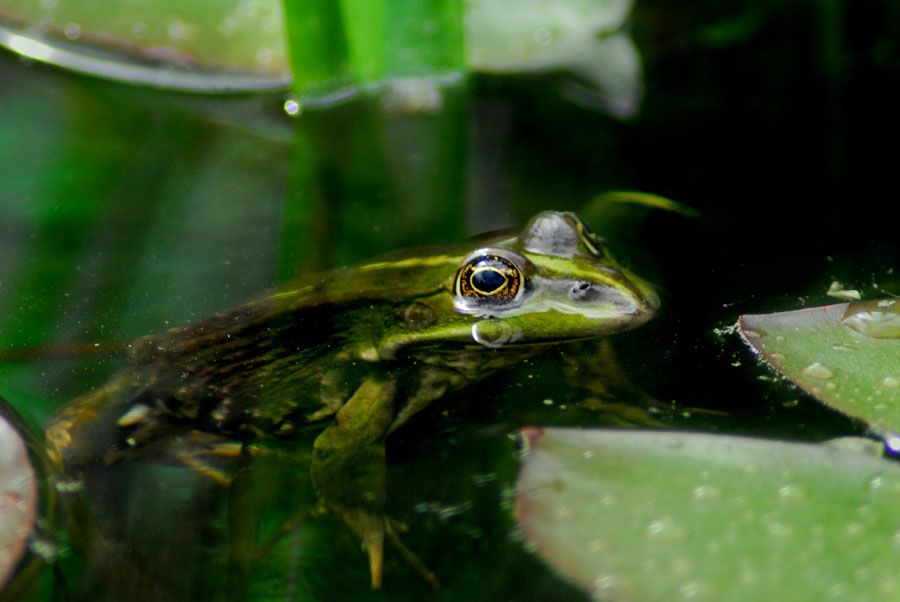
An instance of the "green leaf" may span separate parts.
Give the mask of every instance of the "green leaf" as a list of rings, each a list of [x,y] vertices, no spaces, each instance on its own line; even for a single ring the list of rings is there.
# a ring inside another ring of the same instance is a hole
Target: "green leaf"
[[[211,0],[184,2],[173,0],[78,0],[35,2],[28,0],[4,0],[0,9],[0,44],[29,57],[79,71],[129,82],[200,91],[284,88],[289,78],[283,28],[282,4],[277,0],[244,0],[228,3]]]
[[[775,314],[741,316],[738,322],[739,332],[751,349],[776,370],[822,402],[842,412],[864,421],[879,433],[887,435],[900,432],[900,317],[896,300],[887,299],[831,305]]]
[[[900,486],[900,465],[842,446],[803,444],[704,434],[587,430],[550,428],[524,430],[530,447],[518,481],[517,516],[526,537],[548,564],[601,599],[652,601],[678,600],[742,602],[756,600],[896,599],[900,592],[900,521],[896,509]]]

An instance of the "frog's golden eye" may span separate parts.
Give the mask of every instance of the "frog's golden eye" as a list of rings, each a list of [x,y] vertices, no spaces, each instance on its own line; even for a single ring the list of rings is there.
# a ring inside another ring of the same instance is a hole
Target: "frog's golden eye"
[[[500,256],[491,254],[485,254],[471,259],[462,266],[457,273],[455,284],[455,292],[458,297],[477,300],[499,305],[504,305],[516,300],[519,296],[523,283],[523,275],[520,269],[510,260]]]

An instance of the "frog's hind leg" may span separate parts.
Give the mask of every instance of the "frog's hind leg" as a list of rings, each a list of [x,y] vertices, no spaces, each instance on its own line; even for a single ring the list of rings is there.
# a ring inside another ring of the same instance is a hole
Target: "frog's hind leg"
[[[363,383],[337,413],[335,422],[321,433],[315,440],[311,468],[311,479],[322,507],[335,515],[360,537],[368,551],[373,589],[381,586],[385,529],[383,514],[386,472],[384,437],[393,420],[393,400],[396,386],[393,382],[370,379]]]
[[[362,541],[368,553],[372,587],[378,590],[382,582],[384,543],[386,537],[395,544],[405,559],[435,582],[433,576],[416,557],[399,542],[392,521],[384,516],[386,469],[384,439],[394,420],[394,400],[396,385],[391,379],[381,380],[372,378],[363,382],[346,404],[337,412],[335,422],[321,433],[315,440],[311,468],[312,482],[322,507],[331,512],[353,530]]]

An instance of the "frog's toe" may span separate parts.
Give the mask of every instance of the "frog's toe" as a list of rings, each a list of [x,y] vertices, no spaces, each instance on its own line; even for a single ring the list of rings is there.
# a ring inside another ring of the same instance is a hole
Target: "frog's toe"
[[[384,543],[386,537],[409,565],[413,567],[434,589],[439,589],[439,584],[434,574],[415,553],[414,553],[399,539],[398,532],[406,531],[406,527],[400,522],[383,515],[366,511],[362,509],[335,509],[340,517],[361,539],[368,555],[372,589],[380,589],[382,582],[384,551]]]
[[[385,517],[384,521],[385,529],[385,533],[392,544],[408,563],[436,590],[441,587],[435,575],[424,563],[420,558],[402,543],[397,534],[398,531],[407,531],[406,527],[401,523]]]
[[[382,582],[384,547],[385,525],[384,520],[380,517],[371,516],[371,524],[367,529],[365,533],[361,534],[368,555],[371,578],[371,585],[372,589],[380,589]]]
[[[330,509],[361,539],[368,555],[371,577],[372,589],[380,589],[382,582],[384,541],[386,532],[386,519],[379,514],[373,513],[360,508],[345,508],[331,504]]]

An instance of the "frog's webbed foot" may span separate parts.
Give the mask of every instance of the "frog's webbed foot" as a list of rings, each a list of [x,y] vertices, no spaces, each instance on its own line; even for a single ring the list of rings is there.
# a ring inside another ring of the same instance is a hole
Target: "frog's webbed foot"
[[[385,538],[391,541],[404,558],[432,585],[438,585],[434,576],[415,555],[404,546],[397,536],[399,524],[384,515],[386,470],[384,438],[394,419],[393,407],[394,383],[373,380],[364,382],[337,414],[336,421],[318,436],[315,442],[311,468],[311,479],[321,506],[341,520],[361,539],[368,553],[373,589],[381,587]]]

